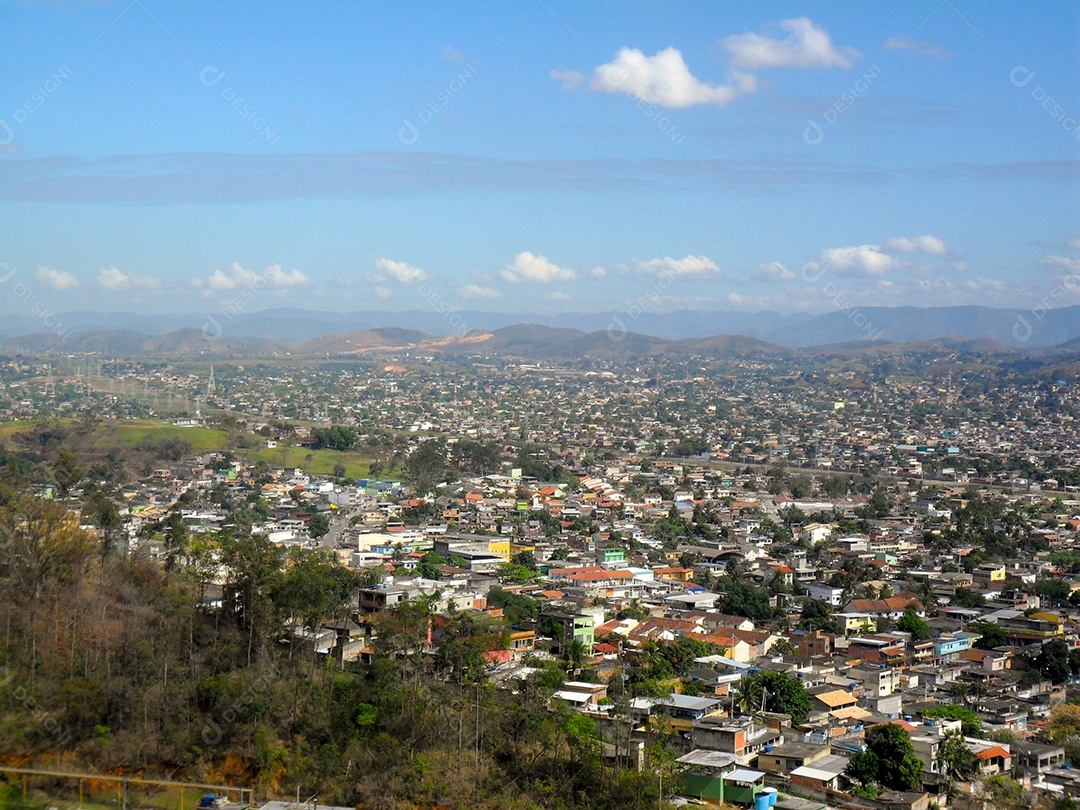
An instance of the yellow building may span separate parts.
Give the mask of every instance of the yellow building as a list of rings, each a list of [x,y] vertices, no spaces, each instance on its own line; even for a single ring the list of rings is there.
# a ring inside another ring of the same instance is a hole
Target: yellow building
[[[494,539],[489,542],[489,552],[500,556],[508,563],[512,561],[513,556],[523,552],[535,552],[535,545],[518,542],[510,539]]]

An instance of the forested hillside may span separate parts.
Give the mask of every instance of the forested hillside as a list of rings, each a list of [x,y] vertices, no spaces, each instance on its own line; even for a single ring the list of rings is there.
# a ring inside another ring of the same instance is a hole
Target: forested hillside
[[[457,654],[429,662],[407,653],[428,624],[423,602],[383,619],[383,652],[400,653],[369,670],[341,671],[333,662],[286,644],[287,630],[299,623],[311,628],[340,615],[357,584],[354,575],[318,550],[286,553],[262,539],[228,532],[194,538],[167,522],[159,527],[168,551],[164,564],[116,555],[59,503],[25,497],[10,482],[0,489],[0,530],[3,540],[2,669],[0,748],[11,762],[47,762],[54,767],[169,774],[176,778],[254,785],[260,797],[318,793],[323,803],[389,808],[448,807],[654,807],[658,791],[652,777],[604,767],[590,720],[546,709],[553,679],[540,677],[517,695],[485,685],[470,639],[481,637],[476,628],[461,627]],[[216,573],[224,575],[224,590],[211,585]]]

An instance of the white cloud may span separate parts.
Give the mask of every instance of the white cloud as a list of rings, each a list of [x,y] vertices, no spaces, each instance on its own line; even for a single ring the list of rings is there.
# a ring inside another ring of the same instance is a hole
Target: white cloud
[[[277,289],[288,289],[309,286],[311,282],[304,273],[294,268],[285,272],[279,264],[270,264],[264,271],[263,275],[269,287]]]
[[[444,48],[441,54],[441,58],[445,61],[453,63],[463,63],[467,61],[466,57],[459,52],[452,44],[447,44]]]
[[[791,280],[796,277],[794,273],[789,270],[781,262],[773,262],[765,264],[761,264],[752,275],[760,281],[775,282]]]
[[[757,77],[747,74],[732,74],[730,85],[711,85],[701,81],[692,75],[679,50],[670,46],[649,58],[640,50],[623,47],[612,62],[598,66],[588,87],[591,91],[627,95],[662,107],[679,109],[704,104],[724,106],[757,90]]]
[[[737,66],[750,69],[780,67],[837,67],[848,68],[862,55],[851,47],[836,48],[827,32],[807,18],[782,20],[778,26],[789,35],[783,39],[774,39],[753,33],[729,36],[721,42],[723,49],[730,54],[732,63]]]
[[[902,50],[920,55],[943,59],[954,57],[954,53],[931,42],[912,39],[908,37],[894,36],[885,42],[884,48],[888,50]]]
[[[822,250],[819,257],[822,266],[840,275],[859,276],[881,276],[901,265],[899,261],[892,256],[884,252],[877,245],[863,244],[865,245],[834,248]]]
[[[381,286],[375,286],[371,289],[377,297],[384,300],[393,296],[393,291],[388,288]]]
[[[114,266],[100,267],[97,272],[97,283],[106,290],[112,292],[120,292],[138,290],[153,290],[160,289],[163,285],[161,281],[153,276],[137,276],[124,273]]]
[[[36,269],[34,276],[37,282],[49,290],[56,292],[65,292],[77,288],[80,284],[78,279],[72,274],[66,271],[58,270],[45,266],[41,266]]]
[[[504,281],[511,283],[549,283],[563,281],[574,281],[577,277],[577,272],[572,268],[560,267],[541,255],[535,255],[529,252],[521,252],[515,256],[511,263],[502,268],[500,274]]]
[[[380,257],[375,263],[378,270],[401,283],[411,283],[415,281],[427,281],[427,275],[424,270],[408,263],[396,261]]]
[[[1073,250],[1080,250],[1080,236],[1075,236],[1068,239],[1066,243],[1066,248]]]
[[[217,267],[207,279],[196,279],[193,286],[215,292],[227,292],[243,288],[260,289],[264,287],[272,289],[289,289],[310,286],[310,280],[304,273],[296,269],[285,272],[279,264],[268,265],[261,275],[250,269],[244,267],[235,261],[226,272]]]
[[[560,82],[563,89],[567,90],[577,88],[584,80],[584,75],[578,71],[570,70],[551,70],[549,73],[550,78]]]
[[[921,254],[936,256],[946,256],[949,251],[942,239],[930,235],[922,235],[912,238],[899,237],[883,240],[881,248],[888,253]]]
[[[503,293],[494,289],[473,284],[469,284],[462,287],[457,290],[458,295],[463,299],[472,300],[489,300],[498,299],[503,297]]]
[[[1051,254],[1043,257],[1040,261],[1040,265],[1047,268],[1072,273],[1080,273],[1080,259],[1065,257]]]
[[[669,257],[658,258],[649,260],[634,260],[629,267],[630,271],[639,274],[663,276],[688,277],[715,276],[720,275],[720,269],[711,259],[703,255],[698,256],[688,255],[680,259]],[[622,270],[624,266],[617,266],[616,270]]]

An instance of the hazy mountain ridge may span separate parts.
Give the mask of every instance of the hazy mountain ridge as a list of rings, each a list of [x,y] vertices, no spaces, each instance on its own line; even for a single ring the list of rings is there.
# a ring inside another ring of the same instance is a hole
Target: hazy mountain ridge
[[[527,320],[538,326],[573,330],[583,334],[607,331],[614,335],[624,332],[673,340],[739,335],[789,347],[805,347],[871,340],[902,342],[950,338],[985,339],[1016,347],[1056,346],[1080,338],[1080,305],[1050,310],[1037,317],[1025,309],[996,309],[979,306],[954,307],[864,307],[855,312],[836,311],[817,315],[688,310],[669,313],[643,313],[632,319],[624,312],[569,313],[547,316],[528,316],[465,310],[456,313],[469,329],[495,333],[507,327],[520,326]],[[455,326],[441,313],[430,310],[409,310],[398,312],[325,312],[295,308],[283,308],[240,313],[229,319],[202,314],[148,316],[140,313],[67,312],[56,316],[65,334],[122,330],[145,335],[164,335],[180,329],[201,330],[212,324],[208,332],[236,341],[261,340],[293,345],[370,330],[397,328],[446,337],[456,334]],[[0,323],[0,337],[10,338],[33,334],[42,330],[42,321],[29,315],[10,315]]]
[[[435,335],[418,330],[391,327],[330,334],[309,341],[289,343],[248,338],[215,338],[198,329],[184,328],[162,335],[147,335],[125,330],[98,330],[74,333],[63,337],[50,333],[38,333],[0,342],[0,350],[13,354],[42,353],[51,354],[96,353],[108,356],[203,356],[250,358],[287,355],[295,357],[354,357],[389,353],[463,354],[543,360],[567,360],[577,358],[618,361],[657,356],[678,357],[698,356],[719,358],[880,357],[916,352],[1049,357],[1061,356],[1070,362],[1080,350],[1080,338],[1055,347],[1015,348],[990,340],[954,336],[905,342],[876,340],[852,341],[808,347],[788,347],[736,334],[676,340],[635,333],[610,330],[587,332],[538,324],[519,324],[491,331],[475,330],[463,336]]]

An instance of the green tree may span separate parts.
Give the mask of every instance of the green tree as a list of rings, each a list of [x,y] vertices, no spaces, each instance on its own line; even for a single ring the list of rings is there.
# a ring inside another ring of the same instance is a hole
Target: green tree
[[[959,720],[962,725],[961,730],[964,736],[979,736],[982,732],[982,721],[975,712],[965,707],[951,704],[929,708],[922,712],[923,718]]]
[[[60,449],[52,466],[52,475],[61,497],[67,497],[71,490],[82,480],[86,473],[86,467],[73,453],[66,449]]]
[[[1071,588],[1064,580],[1052,578],[1038,580],[1032,588],[1033,592],[1038,595],[1043,603],[1051,606],[1060,607],[1068,604]]]
[[[832,633],[842,633],[837,621],[831,617],[832,607],[826,602],[821,600],[807,599],[802,603],[802,613],[798,624],[799,628],[811,630],[820,630]]]
[[[848,764],[847,772],[851,777],[865,786],[876,784],[888,789],[905,791],[917,788],[921,782],[923,765],[916,755],[910,737],[902,727],[891,722],[874,726],[867,731],[865,738],[866,750],[855,755]]]
[[[951,600],[951,603],[959,607],[972,608],[982,608],[985,604],[985,598],[983,594],[968,587],[957,587],[954,595]]]
[[[413,486],[418,494],[422,496],[432,491],[437,484],[453,477],[447,458],[446,444],[443,440],[431,439],[420,444],[409,454],[404,463],[405,480]]]
[[[316,539],[320,539],[329,533],[331,525],[331,519],[329,514],[325,512],[317,512],[310,517],[308,528],[309,534]]]
[[[1042,646],[1041,650],[1034,659],[1035,668],[1054,683],[1061,683],[1067,681],[1070,675],[1069,656],[1069,647],[1063,639],[1053,639]]]
[[[897,629],[911,634],[913,640],[918,641],[927,639],[931,637],[932,633],[927,623],[917,615],[913,609],[909,607],[901,618],[897,621]]]
[[[537,562],[533,551],[523,551],[513,555],[511,562],[516,565],[524,567],[533,571],[537,571]]]
[[[962,731],[951,731],[943,737],[938,750],[938,759],[941,769],[947,780],[947,795],[952,795],[954,781],[970,781],[978,771],[978,760],[966,742]]]
[[[744,709],[749,712],[758,712],[764,706],[765,711],[781,713],[791,715],[793,723],[797,725],[804,722],[812,707],[811,699],[802,682],[783,673],[765,670],[752,674],[743,679],[740,685],[740,698]]]
[[[756,621],[766,620],[772,617],[772,609],[769,604],[769,598],[766,593],[744,582],[736,580],[729,576],[725,576],[723,580],[724,594],[720,602],[719,609],[725,613],[746,617]]]
[[[975,648],[990,650],[1007,645],[1008,641],[1005,631],[997,624],[986,621],[976,621],[967,625],[966,630],[970,632],[980,634],[980,638],[975,643]]]
[[[444,564],[442,558],[437,555],[431,550],[423,555],[414,570],[417,576],[424,579],[439,579],[441,575],[439,567]]]
[[[167,576],[171,574],[179,565],[187,553],[190,534],[189,527],[183,518],[179,505],[175,504],[170,509],[162,525],[164,540],[164,565]]]

